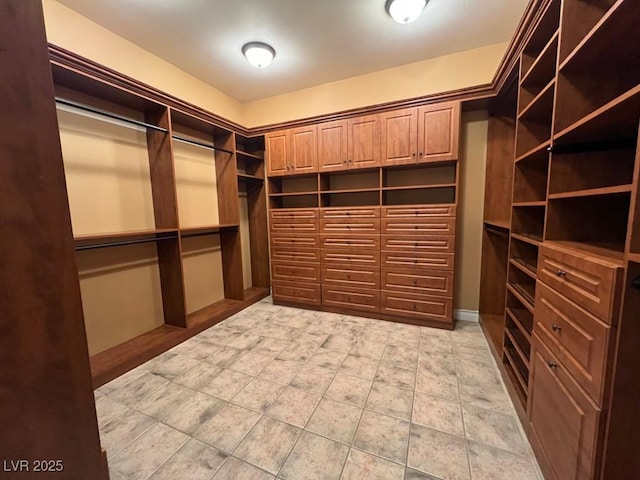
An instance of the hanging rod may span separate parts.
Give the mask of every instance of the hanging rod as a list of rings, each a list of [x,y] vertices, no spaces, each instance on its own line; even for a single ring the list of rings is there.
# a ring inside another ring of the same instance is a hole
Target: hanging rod
[[[572,144],[567,144],[555,145],[547,149],[550,153],[557,154],[564,154],[579,153],[626,149],[635,148],[637,143],[635,139],[620,139],[616,140],[599,141],[589,142],[584,142]]]
[[[57,104],[63,105],[71,107],[103,116],[109,118],[121,121],[129,124],[138,126],[161,132],[166,133],[168,130],[158,126],[126,117],[119,115],[100,109],[58,97],[56,97],[55,100]]]
[[[216,231],[201,232],[187,233],[183,233],[181,234],[181,238],[190,238],[204,236],[217,235],[222,234],[220,230]]]
[[[178,135],[172,134],[172,138],[178,141],[194,145],[208,149],[216,151],[221,151],[232,155],[234,152],[230,150],[214,146],[204,143],[189,139]]]
[[[150,243],[164,240],[173,239],[173,240],[177,239],[177,235],[170,236],[164,236],[152,238],[144,239],[123,241],[117,242],[112,242],[97,244],[84,245],[75,247],[75,251],[80,251],[112,247],[146,243]]]

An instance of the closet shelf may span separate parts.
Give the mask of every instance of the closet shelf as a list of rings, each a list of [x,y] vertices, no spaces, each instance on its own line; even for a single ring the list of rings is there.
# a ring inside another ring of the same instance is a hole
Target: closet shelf
[[[272,197],[292,197],[310,195],[316,195],[319,193],[315,190],[313,191],[289,192],[285,193],[270,193],[269,196]]]
[[[545,141],[545,142],[533,148],[515,159],[515,164],[521,161],[525,161],[529,159],[533,159],[539,157],[546,159],[548,159],[548,150],[551,145],[551,141]]]
[[[531,301],[521,293],[519,289],[516,289],[512,283],[508,282],[507,284],[507,288],[523,305],[530,313],[534,313],[533,301]]]
[[[154,230],[145,230],[124,232],[108,233],[92,235],[80,235],[74,237],[75,246],[75,250],[79,251],[104,248],[154,242],[172,239],[177,239],[178,229],[156,229]]]
[[[557,199],[594,196],[609,195],[625,193],[628,193],[632,191],[632,184],[628,184],[624,185],[620,185],[573,191],[557,193],[550,193],[548,197],[550,200]]]
[[[265,179],[257,176],[241,173],[237,173],[238,181],[248,182],[246,183],[263,184]]]
[[[505,358],[508,360],[511,370],[515,376],[525,398],[527,397],[528,388],[527,383],[524,378],[511,353],[509,349],[505,347],[504,352]]]
[[[629,253],[628,256],[628,260],[632,262],[639,263],[640,263],[640,253]]]
[[[374,188],[367,188],[347,189],[325,190],[320,190],[320,194],[333,194],[356,193],[364,193],[379,192],[380,188],[376,187]]]
[[[510,221],[508,220],[490,220],[486,219],[482,222],[486,225],[484,226],[489,226],[504,230],[508,232],[510,229]]]
[[[215,225],[207,225],[191,227],[181,228],[180,231],[180,236],[183,238],[188,238],[193,237],[210,235],[215,234],[226,231],[234,231],[239,228],[239,224],[217,224]]]
[[[534,280],[538,279],[537,278],[537,271],[535,267],[525,262],[524,260],[515,258],[511,258],[508,262],[530,277]]]
[[[555,82],[555,76],[540,92],[537,96],[532,99],[521,111],[518,115],[518,120],[521,122],[533,121],[541,119],[545,121],[550,121],[553,111],[553,102]]]
[[[512,232],[511,234],[512,238],[514,238],[520,241],[539,247],[542,242],[542,238],[540,236],[532,235],[528,235],[520,233],[516,233]]]
[[[175,134],[172,134],[172,138],[177,141],[193,145],[204,148],[210,150],[223,152],[228,154],[232,156],[234,152],[228,149],[217,147],[213,145],[192,139]]]
[[[618,0],[589,32],[560,65],[559,71],[572,70],[586,70],[599,67],[594,61],[606,60],[611,55],[610,51],[615,51],[615,58],[635,57],[637,50],[637,44],[628,38],[628,32],[636,32],[640,17],[635,1]]]
[[[557,43],[559,32],[556,31],[544,48],[540,54],[520,81],[520,85],[525,88],[531,86],[543,84],[546,85],[550,79],[541,76],[549,70],[552,72],[551,78],[555,70],[557,54]]]
[[[521,332],[529,344],[531,343],[531,331],[527,330],[523,323],[520,319],[514,312],[511,308],[507,307],[506,312],[509,317]]]
[[[449,188],[455,188],[457,184],[453,183],[446,183],[444,184],[419,184],[407,186],[402,186],[382,187],[383,191],[392,191],[411,190],[426,189]]]
[[[561,145],[587,141],[636,138],[638,133],[638,120],[640,116],[640,84],[621,95],[557,133],[553,136],[554,142],[560,143]]]
[[[517,341],[516,337],[519,332],[516,328],[515,332],[509,328],[505,328],[505,332],[507,336],[511,342],[515,350],[525,367],[529,370],[530,366],[528,357],[524,349],[526,347],[519,342],[526,341],[521,335]],[[530,350],[530,345],[528,347]]]
[[[542,200],[543,201],[533,201],[515,202],[513,203],[513,207],[545,207],[546,205],[546,201]]]
[[[552,246],[554,245],[563,248],[572,250],[579,254],[586,254],[598,257],[602,260],[609,262],[616,266],[624,266],[624,253],[625,241],[595,242],[583,243],[585,242],[568,241],[554,240],[545,242]]]
[[[236,155],[243,157],[243,158],[252,160],[262,162],[264,159],[256,155],[240,150],[236,149]]]

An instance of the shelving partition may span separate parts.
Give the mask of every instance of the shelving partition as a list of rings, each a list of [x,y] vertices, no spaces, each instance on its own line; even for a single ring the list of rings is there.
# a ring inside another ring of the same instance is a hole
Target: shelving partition
[[[74,179],[75,171],[67,171],[72,217],[74,221],[76,250],[85,259],[78,265],[87,267],[92,283],[83,282],[89,296],[85,300],[85,315],[88,326],[94,321],[91,315],[101,309],[91,306],[99,292],[103,303],[109,295],[109,285],[119,285],[109,303],[125,309],[141,302],[124,314],[129,326],[117,336],[105,339],[104,334],[118,329],[107,309],[102,308],[100,324],[91,338],[103,338],[102,343],[90,341],[93,380],[95,388],[267,295],[269,291],[269,270],[263,161],[264,138],[244,136],[211,121],[199,111],[182,110],[108,82],[53,63],[52,69],[63,129],[70,116],[79,112],[91,122],[105,122],[105,131],[93,131],[74,124],[67,134],[67,153],[81,165],[67,164],[67,168],[85,170],[84,175],[111,175],[117,177],[109,186],[128,193],[128,197],[111,199],[112,214],[98,215],[90,200],[102,197]],[[248,195],[252,275],[252,285],[243,285],[238,183],[250,183]],[[90,164],[88,141],[109,141],[109,134],[125,127],[132,131],[108,151],[134,154],[131,161],[119,157],[102,165],[98,157]],[[101,275],[125,274],[141,267],[150,273],[144,296],[131,303],[129,293],[121,288],[127,282],[110,280],[97,287]],[[207,252],[202,267],[206,279],[204,283],[188,279],[185,256],[203,249]],[[177,164],[176,149],[182,147],[199,150],[191,167]],[[194,286],[201,299],[188,307],[189,289]],[[88,220],[89,226],[82,229],[82,220]],[[127,220],[128,213],[134,211],[133,220]],[[195,210],[204,212],[198,219]],[[193,190],[194,181],[202,183]],[[219,261],[210,262],[218,254]]]

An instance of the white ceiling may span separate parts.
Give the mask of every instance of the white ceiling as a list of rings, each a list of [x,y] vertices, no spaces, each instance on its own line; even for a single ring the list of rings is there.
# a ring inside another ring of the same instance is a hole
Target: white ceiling
[[[430,58],[510,40],[529,0],[430,0],[421,17],[414,24],[398,25],[385,13],[385,0],[58,0],[63,4],[242,102],[254,100]],[[263,41],[272,45],[278,52],[274,63],[266,69],[256,69],[248,64],[241,53],[242,45],[250,41]]]

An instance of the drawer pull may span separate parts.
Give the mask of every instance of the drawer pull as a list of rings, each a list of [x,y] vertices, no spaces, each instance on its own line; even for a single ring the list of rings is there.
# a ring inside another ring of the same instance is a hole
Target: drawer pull
[[[420,226],[416,225],[414,227],[415,230],[419,229],[419,227]]]
[[[559,269],[555,272],[558,277],[566,277],[567,273],[568,272]]]
[[[561,331],[561,327],[559,325],[555,324],[552,325],[552,330],[556,332],[557,332]]]
[[[413,283],[415,285],[417,285],[418,282],[416,281],[418,280],[414,280]]]
[[[558,366],[555,362],[551,361],[548,361],[548,364],[549,368],[553,369],[558,367]]]

